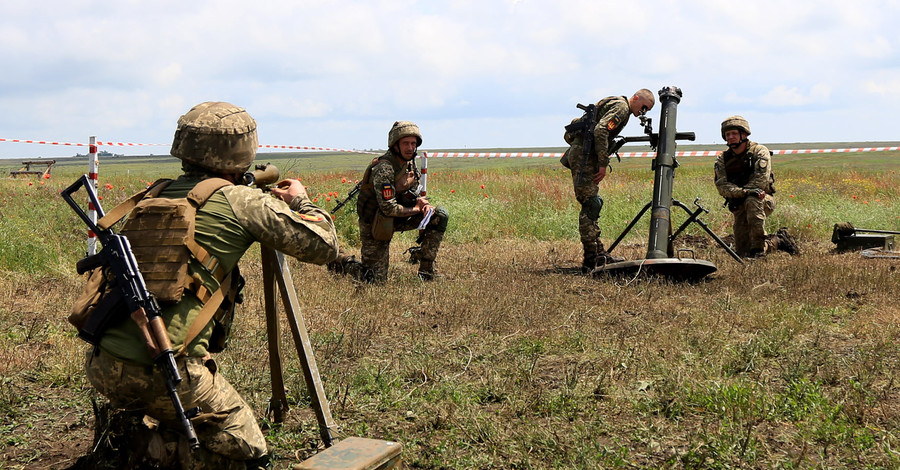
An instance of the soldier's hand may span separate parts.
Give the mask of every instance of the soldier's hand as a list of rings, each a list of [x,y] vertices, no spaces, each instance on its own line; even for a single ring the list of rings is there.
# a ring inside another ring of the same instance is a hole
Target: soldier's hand
[[[271,191],[274,195],[286,202],[289,203],[296,197],[302,197],[300,198],[308,197],[305,186],[298,179],[286,179],[277,183],[276,187],[273,187]]]
[[[759,199],[764,199],[766,194],[765,191],[762,190],[758,188],[753,188],[755,189],[751,189],[745,190],[748,196],[754,196],[758,198]]]
[[[416,208],[419,212],[424,214],[427,210],[428,208],[432,207],[427,199],[423,197],[418,197],[416,201],[415,209]]]
[[[593,175],[593,181],[595,184],[599,184],[605,177],[607,172],[607,167],[603,166],[596,174]]]

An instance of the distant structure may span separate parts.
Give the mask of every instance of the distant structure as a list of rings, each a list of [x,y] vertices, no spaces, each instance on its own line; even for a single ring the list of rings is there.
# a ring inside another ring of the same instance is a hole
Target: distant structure
[[[111,157],[115,158],[124,156],[124,154],[114,154],[108,151],[99,151],[97,154],[98,157]],[[90,154],[82,154],[76,153],[75,158],[82,158],[90,156]]]
[[[9,172],[12,177],[38,175],[43,178],[49,178],[53,165],[57,162],[54,160],[37,160],[35,161],[23,161],[22,163],[23,167],[19,170],[13,170]],[[46,165],[46,170],[33,170],[32,165]]]

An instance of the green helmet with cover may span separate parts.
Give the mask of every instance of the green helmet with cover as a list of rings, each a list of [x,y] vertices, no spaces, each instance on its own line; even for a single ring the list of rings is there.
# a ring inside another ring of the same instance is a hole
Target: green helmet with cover
[[[721,125],[721,134],[724,141],[725,139],[725,133],[729,130],[738,130],[749,136],[751,133],[749,124],[747,120],[741,116],[736,115],[726,118]]]
[[[404,137],[413,136],[417,138],[417,147],[421,145],[423,140],[418,126],[412,122],[408,121],[398,121],[393,124],[388,136],[388,149],[392,148],[396,144]]]
[[[185,114],[179,118],[170,153],[175,157],[192,164],[219,173],[243,173],[249,169],[254,159],[258,148],[257,122],[242,108],[226,102],[205,102],[195,106]]]

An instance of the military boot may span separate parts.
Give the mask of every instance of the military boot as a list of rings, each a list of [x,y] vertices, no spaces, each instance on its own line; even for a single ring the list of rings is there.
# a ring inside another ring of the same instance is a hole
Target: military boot
[[[598,242],[597,264],[601,266],[607,264],[622,262],[626,260],[621,257],[614,256],[606,251],[602,242]]]
[[[597,267],[599,247],[597,243],[583,243],[583,248],[584,254],[581,269],[582,274],[589,274]]]
[[[800,255],[800,250],[796,241],[788,232],[786,227],[782,227],[776,232],[775,239],[777,243],[776,247],[779,251],[783,251],[791,255]]]
[[[437,273],[434,267],[434,261],[421,260],[419,266],[418,272],[417,274],[420,279],[424,281],[442,280],[445,277],[442,275]]]
[[[355,255],[347,255],[341,250],[335,260],[326,264],[327,270],[332,273],[341,275],[346,274],[358,279],[362,278],[361,271],[363,270],[362,263],[356,259]]]

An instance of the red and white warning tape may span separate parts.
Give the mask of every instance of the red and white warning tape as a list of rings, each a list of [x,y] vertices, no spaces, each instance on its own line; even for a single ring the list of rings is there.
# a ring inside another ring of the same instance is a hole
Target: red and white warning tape
[[[380,155],[382,153],[375,152],[356,150],[344,149],[321,147],[300,146],[284,145],[266,145],[260,144],[258,148],[285,149],[310,150],[324,151],[328,151],[346,153],[376,154]]]
[[[496,153],[492,152],[484,153],[431,152],[428,157],[459,158],[560,158],[563,153]],[[775,155],[801,154],[836,153],[853,153],[887,151],[899,151],[900,147],[858,147],[854,148],[816,149],[772,150]],[[704,156],[717,156],[721,151],[682,151],[674,154],[679,157]],[[652,158],[656,156],[656,152],[620,152],[618,156],[636,158]]]
[[[430,152],[428,156],[434,158],[559,158],[564,154],[556,152],[514,152],[510,153],[494,152]],[[834,153],[853,153],[891,151],[899,151],[900,147],[855,147],[851,148],[813,149],[779,150],[772,150],[775,155]],[[273,149],[314,150],[319,151],[368,154],[381,154],[378,152],[322,147],[284,145],[269,145],[261,144],[258,148]],[[90,146],[86,143],[78,143],[0,138],[0,142],[24,143],[69,146]],[[97,141],[96,146],[115,146],[128,147],[151,146],[169,146],[169,144],[128,143],[122,142]],[[721,151],[682,151],[675,154],[680,157],[703,156],[717,156]],[[656,156],[656,152],[620,152],[619,155],[624,158],[652,158]]]
[[[259,145],[259,148],[311,150],[339,152],[346,153],[380,154],[375,152],[346,149],[322,147],[282,145]],[[0,138],[0,142],[39,144],[67,146],[88,146],[91,144],[36,140],[14,139]],[[149,146],[167,146],[171,145],[170,143],[164,144],[137,143],[97,141],[96,146],[115,146],[126,147]]]

